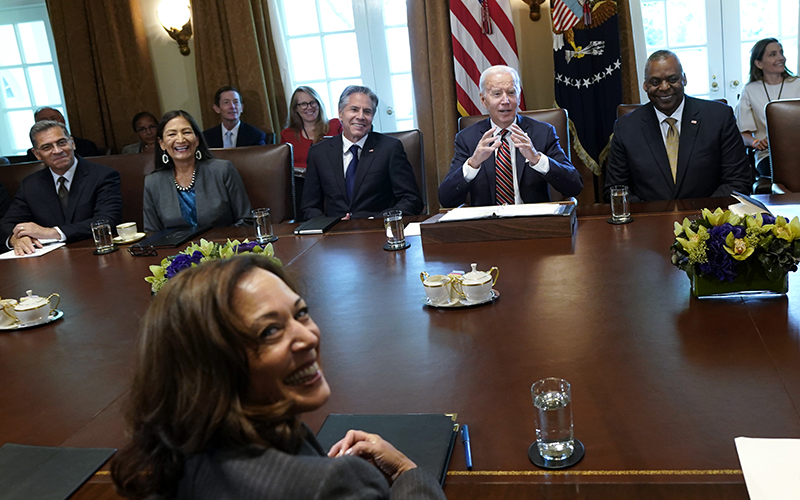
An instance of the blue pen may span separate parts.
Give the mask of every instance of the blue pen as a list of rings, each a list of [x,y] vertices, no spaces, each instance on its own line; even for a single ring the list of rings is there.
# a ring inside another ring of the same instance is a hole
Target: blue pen
[[[472,471],[472,457],[471,450],[469,433],[467,425],[463,425],[461,431],[462,442],[463,442],[465,453],[466,467],[468,471]]]

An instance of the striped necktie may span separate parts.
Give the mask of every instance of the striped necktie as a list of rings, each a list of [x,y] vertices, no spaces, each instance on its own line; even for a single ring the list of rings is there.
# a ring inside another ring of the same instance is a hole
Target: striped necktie
[[[500,205],[511,204],[515,204],[514,184],[512,163],[511,162],[510,147],[506,139],[509,130],[503,130],[501,138],[501,144],[496,153],[496,163],[495,167],[496,179],[496,204]]]
[[[677,176],[677,168],[679,145],[679,133],[676,127],[677,119],[669,117],[663,121],[666,121],[669,127],[666,137],[666,149],[672,175],[673,181],[675,184]]]

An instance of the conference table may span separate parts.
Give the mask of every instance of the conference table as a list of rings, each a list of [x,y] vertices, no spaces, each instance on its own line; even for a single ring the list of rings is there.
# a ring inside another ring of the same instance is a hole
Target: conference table
[[[293,236],[294,224],[276,225],[275,253],[305,298],[322,333],[322,366],[333,392],[327,405],[303,418],[316,431],[329,413],[457,413],[458,423],[470,425],[474,469],[467,471],[460,441],[454,449],[444,489],[449,499],[547,498],[552,499],[748,499],[734,444],[734,437],[800,437],[800,281],[793,273],[787,296],[692,299],[687,275],[670,264],[669,248],[674,239],[673,222],[698,215],[701,207],[726,206],[732,199],[634,204],[632,224],[608,225],[609,205],[580,207],[577,228],[573,238],[423,245],[419,236],[411,236],[408,250],[387,253],[381,221],[342,221],[325,235]],[[18,332],[0,332],[0,443],[74,447],[121,447],[125,442],[124,407],[131,376],[139,323],[151,299],[147,268],[181,249],[158,251],[158,257],[134,257],[124,250],[96,257],[90,242],[75,243],[38,258],[0,261],[0,297],[19,297],[29,289],[40,295],[59,292],[64,318],[49,325]],[[545,377],[562,377],[571,383],[575,435],[586,447],[585,457],[574,467],[560,471],[541,470],[531,463],[526,452],[536,436],[530,384]],[[419,273],[441,274],[468,269],[474,261],[480,270],[499,267],[498,299],[488,305],[457,309],[426,307]],[[76,499],[117,499],[106,465],[72,496]],[[252,228],[222,228],[203,235],[215,241],[251,236]],[[763,198],[794,212],[800,195]]]

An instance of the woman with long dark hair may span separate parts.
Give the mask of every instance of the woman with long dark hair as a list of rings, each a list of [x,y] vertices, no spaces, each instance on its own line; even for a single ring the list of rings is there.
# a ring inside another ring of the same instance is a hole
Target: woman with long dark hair
[[[244,219],[250,215],[251,205],[240,175],[229,161],[214,159],[197,124],[190,114],[182,110],[174,110],[166,113],[158,123],[155,157],[156,170],[145,177],[143,209],[145,231],[158,231],[168,228],[196,226],[206,226],[223,227],[244,224]]]
[[[770,168],[765,108],[768,103],[774,100],[800,98],[800,81],[785,66],[786,60],[781,43],[776,38],[767,38],[757,41],[751,50],[749,81],[744,89],[736,109],[737,124],[742,134],[745,145],[757,149],[756,166],[759,175],[771,177],[771,168]]]
[[[436,480],[377,435],[352,430],[326,454],[312,434],[301,422],[299,415],[322,407],[331,392],[322,370],[320,356],[320,329],[310,317],[308,306],[269,258],[247,253],[230,259],[211,261],[181,272],[157,293],[144,319],[128,408],[130,442],[116,454],[111,473],[120,495],[141,500],[155,496],[194,500],[262,498],[311,499],[380,499],[397,498],[445,499]]]

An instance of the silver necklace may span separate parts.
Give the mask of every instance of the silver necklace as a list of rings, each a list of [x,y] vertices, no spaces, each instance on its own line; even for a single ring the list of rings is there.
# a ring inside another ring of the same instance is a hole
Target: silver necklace
[[[181,186],[178,182],[177,177],[177,176],[174,177],[174,181],[176,188],[180,191],[187,192],[192,190],[194,186],[195,182],[196,172],[196,166],[193,170],[192,177],[190,184],[186,187]]]

